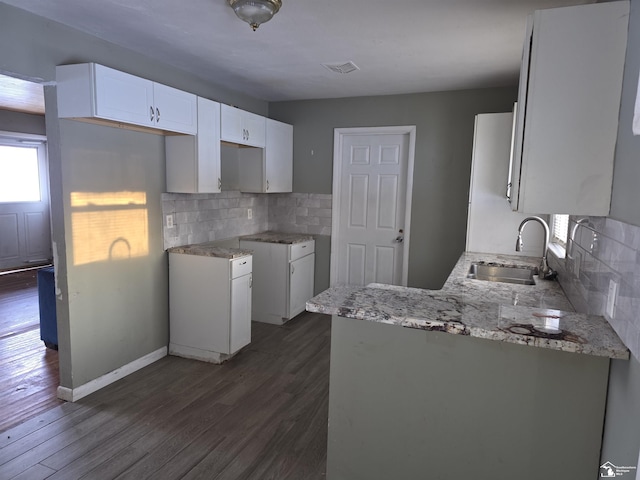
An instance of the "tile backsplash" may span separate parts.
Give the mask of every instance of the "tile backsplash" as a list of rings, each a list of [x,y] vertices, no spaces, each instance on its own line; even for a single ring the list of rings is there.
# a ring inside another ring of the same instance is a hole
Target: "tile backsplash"
[[[293,193],[291,194],[270,194],[268,200],[269,229],[294,233],[305,233],[323,235],[331,235],[332,194],[311,194]]]
[[[550,255],[551,267],[559,271],[559,280],[566,294],[576,310],[580,312],[605,316],[610,281],[617,283],[617,298],[612,318],[607,318],[614,329],[636,358],[640,357],[640,227],[635,226],[606,217],[575,217],[571,216],[569,230],[570,234],[565,259],[557,259],[554,255]]]
[[[235,191],[228,191],[215,194],[188,194],[162,193],[163,228],[164,248],[204,242],[257,233],[266,230],[276,230],[289,233],[307,233],[323,235],[331,235],[331,212],[332,196],[328,194],[293,193],[279,194],[254,194]],[[172,215],[174,225],[167,228],[166,215]],[[251,208],[252,218],[247,217]]]

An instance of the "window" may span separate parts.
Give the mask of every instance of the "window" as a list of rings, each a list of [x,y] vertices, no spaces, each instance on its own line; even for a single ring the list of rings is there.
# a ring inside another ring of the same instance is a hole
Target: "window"
[[[22,143],[22,140],[0,138],[0,203],[38,202],[42,200],[41,196],[40,159],[44,149],[42,142],[33,141]]]
[[[551,236],[551,243],[559,244],[566,249],[567,239],[568,235],[569,221],[569,215],[559,214],[552,215]]]

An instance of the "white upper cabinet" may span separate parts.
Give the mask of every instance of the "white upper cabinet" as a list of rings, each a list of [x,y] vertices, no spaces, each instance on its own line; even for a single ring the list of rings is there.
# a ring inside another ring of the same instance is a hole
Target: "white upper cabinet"
[[[609,214],[615,148],[628,25],[629,3],[625,1],[575,6],[537,11],[529,18],[522,62],[512,163],[511,198],[512,208],[520,212],[540,214],[559,213],[582,215],[605,215]]]
[[[266,118],[266,144],[264,149],[254,148],[240,148],[238,152],[239,187],[241,192],[270,193],[279,193],[292,192],[293,174],[293,126],[288,124]]]
[[[224,104],[221,107],[221,140],[231,143],[257,147],[265,147],[265,135],[266,137],[265,117],[258,115]]]
[[[267,118],[266,131],[265,166],[265,190],[267,193],[288,192],[292,192],[293,174],[293,126],[288,124],[277,121]]]
[[[197,130],[197,115],[196,96],[192,94],[94,63],[60,66],[56,67],[58,114],[59,118],[96,119],[163,130],[169,132],[195,134]]]
[[[184,193],[219,193],[221,188],[220,137],[220,104],[204,98],[198,97],[197,102],[197,116],[198,130],[196,136],[165,136],[166,151],[167,187],[167,192]]]
[[[165,131],[178,132],[189,134],[196,134],[198,130],[197,117],[197,96],[159,83],[154,83],[154,102],[156,113],[155,126]]]

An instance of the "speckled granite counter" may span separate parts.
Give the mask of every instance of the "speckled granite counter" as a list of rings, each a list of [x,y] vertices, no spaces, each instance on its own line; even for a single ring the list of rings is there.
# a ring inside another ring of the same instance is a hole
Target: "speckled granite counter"
[[[239,238],[242,240],[271,243],[288,244],[295,244],[313,240],[315,238],[311,235],[307,234],[286,233],[271,231],[267,231],[256,234],[248,235]]]
[[[629,351],[603,317],[575,313],[557,281],[538,280],[535,286],[517,285],[476,280],[465,278],[472,262],[480,261],[501,263],[507,265],[538,265],[538,258],[465,253],[461,257],[441,291],[436,291],[376,284],[371,284],[365,287],[334,287],[307,301],[307,310],[350,318],[397,325],[416,329],[431,330],[565,351],[622,359],[629,359]]]
[[[232,248],[224,246],[220,246],[219,242],[214,241],[204,243],[173,247],[167,250],[167,252],[172,253],[186,254],[233,259],[251,255],[251,251],[244,249],[236,248]]]

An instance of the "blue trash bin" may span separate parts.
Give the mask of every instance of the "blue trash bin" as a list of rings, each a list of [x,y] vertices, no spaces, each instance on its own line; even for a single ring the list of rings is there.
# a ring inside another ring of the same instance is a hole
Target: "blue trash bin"
[[[40,336],[47,348],[58,350],[57,324],[55,290],[54,267],[45,267],[38,270],[37,279],[39,303],[40,321]]]

